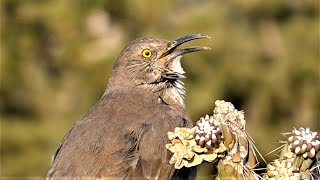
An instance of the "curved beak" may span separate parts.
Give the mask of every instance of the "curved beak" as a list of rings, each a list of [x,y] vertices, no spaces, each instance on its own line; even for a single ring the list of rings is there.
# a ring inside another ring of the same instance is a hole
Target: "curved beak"
[[[187,35],[179,38],[173,41],[172,42],[169,46],[167,51],[166,52],[162,54],[160,58],[167,56],[171,56],[169,57],[172,58],[183,55],[188,53],[205,50],[211,50],[211,48],[210,47],[206,47],[198,46],[175,50],[176,48],[182,44],[186,43],[186,42],[198,39],[202,39],[204,38],[209,39],[211,38],[207,35],[197,34],[190,34],[192,35]]]

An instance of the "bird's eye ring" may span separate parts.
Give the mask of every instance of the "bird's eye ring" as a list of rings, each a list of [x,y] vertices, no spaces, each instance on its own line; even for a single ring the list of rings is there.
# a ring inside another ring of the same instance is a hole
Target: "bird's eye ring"
[[[142,56],[145,58],[149,58],[153,55],[152,54],[151,50],[147,49],[144,49],[142,52]]]

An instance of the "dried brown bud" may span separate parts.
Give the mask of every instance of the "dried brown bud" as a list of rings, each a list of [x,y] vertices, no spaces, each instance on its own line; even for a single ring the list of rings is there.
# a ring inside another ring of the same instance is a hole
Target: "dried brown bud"
[[[268,164],[267,167],[267,172],[263,177],[263,179],[296,179],[298,180],[300,178],[300,174],[299,173],[295,173],[296,169],[293,165],[293,159],[291,158],[289,159],[278,159],[274,160],[274,162]]]
[[[205,147],[209,150],[213,149],[214,148],[219,147],[219,145],[221,141],[221,132],[219,127],[215,125],[214,121],[213,116],[206,115],[205,117],[201,117],[196,123],[194,135],[197,145],[199,145],[201,147]]]
[[[319,153],[320,147],[320,143],[318,133],[316,132],[311,131],[310,128],[306,128],[300,127],[299,129],[295,129],[292,131],[292,135],[287,139],[287,141],[290,147],[290,150],[297,155],[301,155],[305,158],[313,158],[318,151]]]

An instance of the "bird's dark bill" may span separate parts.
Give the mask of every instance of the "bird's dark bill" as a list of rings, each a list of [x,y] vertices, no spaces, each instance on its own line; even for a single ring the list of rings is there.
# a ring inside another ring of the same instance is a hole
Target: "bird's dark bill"
[[[162,54],[160,58],[170,55],[171,57],[171,58],[183,55],[184,54],[185,54],[198,51],[206,50],[210,50],[212,48],[206,47],[201,47],[195,46],[197,47],[191,47],[183,49],[175,50],[177,47],[189,41],[205,38],[209,39],[210,37],[207,35],[197,34],[193,34],[191,35],[187,35],[179,38],[173,41],[172,42],[167,51],[163,54]]]

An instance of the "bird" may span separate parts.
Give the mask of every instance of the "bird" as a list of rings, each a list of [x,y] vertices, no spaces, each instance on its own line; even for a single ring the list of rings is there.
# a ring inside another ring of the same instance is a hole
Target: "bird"
[[[209,50],[209,47],[197,46],[180,49],[177,47],[187,42],[198,39],[211,38],[207,35],[199,34],[190,34],[172,41],[153,37],[139,38],[130,43],[123,49],[115,62],[106,88],[99,101],[84,114],[72,127],[66,134],[52,157],[52,162],[47,174],[46,180],[61,179],[194,179],[196,175],[196,168],[183,168],[179,170],[175,170],[173,165],[169,163],[171,154],[164,146],[169,143],[167,136],[168,131],[173,131],[177,127],[192,127],[193,123],[188,113],[184,102],[185,90],[183,81],[185,73],[181,65],[182,55],[198,51]]]

